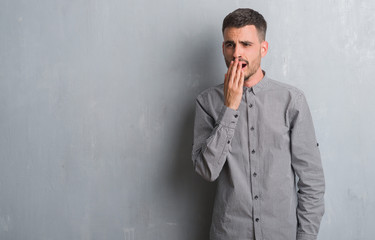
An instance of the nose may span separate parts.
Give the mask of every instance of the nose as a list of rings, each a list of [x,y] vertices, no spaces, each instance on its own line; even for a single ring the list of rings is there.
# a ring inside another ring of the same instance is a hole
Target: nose
[[[237,58],[241,58],[242,53],[241,48],[237,45],[234,49],[233,56],[233,60],[235,60]]]

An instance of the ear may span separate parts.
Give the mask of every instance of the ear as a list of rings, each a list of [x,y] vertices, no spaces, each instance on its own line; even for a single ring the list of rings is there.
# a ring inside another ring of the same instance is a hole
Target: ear
[[[268,43],[267,41],[263,41],[261,44],[261,55],[262,57],[266,56],[266,55],[268,51]]]
[[[222,47],[222,52],[224,56],[224,42],[223,40]]]

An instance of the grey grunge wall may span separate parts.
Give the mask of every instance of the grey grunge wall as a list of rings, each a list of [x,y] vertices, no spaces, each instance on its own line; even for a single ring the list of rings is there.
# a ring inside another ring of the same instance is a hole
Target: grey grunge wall
[[[294,85],[304,91],[311,109],[320,146],[326,178],[326,212],[321,225],[319,240],[372,240],[375,233],[375,147],[375,97],[373,93],[375,88],[375,2],[371,0],[265,1],[213,1],[77,0],[0,0],[0,239],[57,240],[75,239],[84,240],[104,239],[113,240],[207,240],[216,183],[207,183],[193,172],[191,157],[194,99],[205,88],[222,83],[226,70],[221,51],[221,23],[226,14],[240,7],[250,7],[262,13],[268,22],[269,52],[263,60],[263,68],[271,78]]]

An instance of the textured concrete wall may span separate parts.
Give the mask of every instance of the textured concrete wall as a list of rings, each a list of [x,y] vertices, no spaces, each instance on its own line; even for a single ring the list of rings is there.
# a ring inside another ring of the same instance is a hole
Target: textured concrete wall
[[[322,155],[327,184],[326,213],[323,219],[319,239],[370,240],[375,234],[375,192],[374,188],[375,176],[375,96],[373,92],[375,88],[375,2],[371,0],[265,1],[184,1],[162,0],[158,1],[88,0],[69,1],[63,0],[0,0],[0,239],[52,239],[195,240],[207,240],[215,184],[206,183],[193,172],[190,158],[195,96],[205,88],[221,83],[226,70],[221,51],[221,22],[226,14],[239,7],[251,7],[263,13],[269,24],[268,40],[271,47],[262,65],[271,78],[295,85],[305,92],[311,108]]]

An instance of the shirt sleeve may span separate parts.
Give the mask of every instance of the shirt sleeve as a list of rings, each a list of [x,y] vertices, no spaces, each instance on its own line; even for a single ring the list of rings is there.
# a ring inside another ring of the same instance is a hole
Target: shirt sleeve
[[[298,198],[297,215],[298,224],[297,235],[297,240],[313,240],[317,239],[319,229],[321,220],[324,213],[324,201],[325,183],[320,154],[310,111],[304,95],[300,94],[296,99],[293,117],[291,124],[291,144],[292,166],[298,178],[298,190],[297,194]]]
[[[227,156],[230,149],[231,143],[238,120],[239,112],[223,105],[220,113],[216,121],[208,112],[203,100],[199,96],[196,100],[196,107],[194,127],[194,138],[192,156],[193,163],[195,171],[205,179],[205,180],[213,182],[217,179],[226,161]]]

